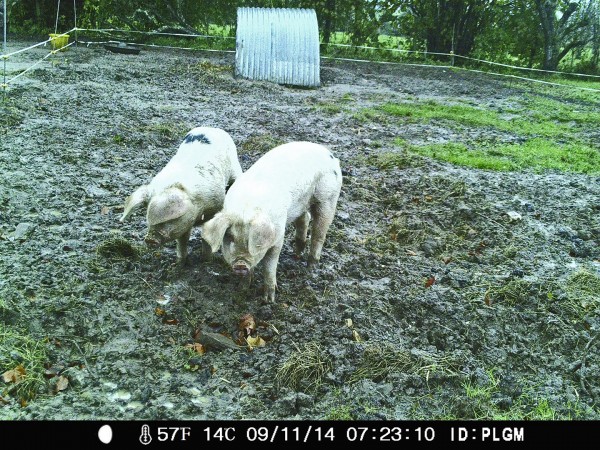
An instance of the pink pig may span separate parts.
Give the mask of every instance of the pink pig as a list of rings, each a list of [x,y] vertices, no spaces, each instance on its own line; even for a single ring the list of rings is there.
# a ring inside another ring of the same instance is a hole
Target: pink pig
[[[276,282],[276,271],[287,225],[293,222],[295,226],[295,253],[299,256],[306,246],[309,223],[312,217],[310,253],[307,261],[310,268],[319,262],[327,231],[333,220],[342,184],[342,176],[339,162],[325,146],[308,142],[292,142],[277,147],[269,151],[235,181],[227,193],[222,210],[202,226],[202,236],[215,253],[222,247],[222,254],[237,275],[246,276],[259,262],[263,260],[265,285],[264,300],[273,302],[275,298]]]

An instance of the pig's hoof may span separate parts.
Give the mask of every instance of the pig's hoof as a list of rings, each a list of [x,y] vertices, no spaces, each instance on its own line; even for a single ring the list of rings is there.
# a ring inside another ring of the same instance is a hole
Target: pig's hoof
[[[170,269],[174,271],[177,271],[183,268],[187,265],[187,258],[183,259],[179,258],[176,258],[178,259],[174,262],[170,264]]]
[[[271,304],[275,302],[275,287],[265,287],[265,291],[263,297],[263,304]]]
[[[308,264],[307,266],[309,270],[312,270],[318,267],[320,261],[311,256],[308,260]]]
[[[294,252],[296,257],[299,258],[302,254],[306,246],[306,240],[295,240],[294,243]]]

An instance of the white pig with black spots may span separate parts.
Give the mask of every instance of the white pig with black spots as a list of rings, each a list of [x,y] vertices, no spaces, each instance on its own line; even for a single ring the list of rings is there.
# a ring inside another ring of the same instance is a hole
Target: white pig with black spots
[[[147,205],[146,217],[148,229],[145,239],[146,244],[152,247],[159,247],[170,241],[177,240],[177,261],[182,265],[186,260],[188,243],[192,229],[210,219],[222,208],[227,186],[231,185],[242,173],[235,144],[230,135],[222,129],[209,127],[197,127],[188,132],[176,153],[161,171],[155,175],[147,185],[142,185],[127,198],[124,205],[124,211],[120,221],[124,221],[139,205]]]

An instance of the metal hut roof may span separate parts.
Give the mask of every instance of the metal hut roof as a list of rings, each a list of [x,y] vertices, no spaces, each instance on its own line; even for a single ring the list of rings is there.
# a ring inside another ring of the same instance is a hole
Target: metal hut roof
[[[255,80],[266,80],[281,84],[315,87],[320,86],[320,54],[318,24],[315,9],[271,8],[262,8],[240,7],[237,11],[236,58],[236,75]]]

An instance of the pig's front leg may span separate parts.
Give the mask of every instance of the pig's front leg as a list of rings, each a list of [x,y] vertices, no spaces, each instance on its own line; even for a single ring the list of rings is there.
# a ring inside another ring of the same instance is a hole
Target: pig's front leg
[[[264,290],[264,295],[263,300],[267,303],[273,303],[275,300],[275,293],[277,285],[276,280],[276,272],[279,258],[283,243],[279,242],[268,250],[263,259]]]
[[[187,258],[188,248],[188,244],[191,233],[191,229],[176,239],[177,247],[177,260],[178,264],[183,265]]]

